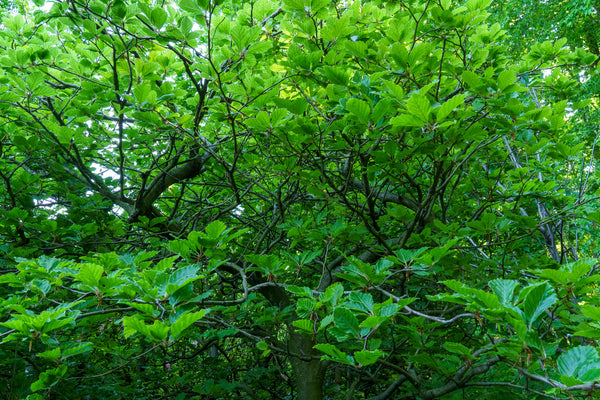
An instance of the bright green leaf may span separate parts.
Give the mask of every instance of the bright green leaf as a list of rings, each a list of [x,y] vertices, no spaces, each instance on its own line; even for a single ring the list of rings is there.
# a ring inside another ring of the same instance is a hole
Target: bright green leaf
[[[185,313],[179,316],[176,321],[172,324],[171,329],[171,335],[172,339],[177,339],[182,333],[186,329],[193,324],[206,315],[207,311],[206,309],[200,311],[191,313]]]

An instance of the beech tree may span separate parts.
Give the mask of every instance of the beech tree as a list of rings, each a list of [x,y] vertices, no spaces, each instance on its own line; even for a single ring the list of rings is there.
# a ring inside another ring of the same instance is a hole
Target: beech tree
[[[0,33],[0,176],[5,187],[0,193],[0,384],[8,399],[71,398],[166,398],[343,399],[584,398],[596,396],[600,378],[598,274],[596,139],[581,138],[579,109],[596,109],[597,103],[582,98],[574,68],[590,70],[597,56],[557,40],[531,44],[529,52],[516,56],[501,44],[510,39],[499,24],[488,22],[488,0],[341,1],[329,0],[184,1],[73,0],[57,2],[34,1],[3,11]]]

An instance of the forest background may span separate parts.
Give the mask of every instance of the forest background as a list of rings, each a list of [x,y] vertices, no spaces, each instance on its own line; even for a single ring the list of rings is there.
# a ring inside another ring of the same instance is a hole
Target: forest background
[[[357,1],[313,0],[125,0],[3,1],[0,12],[0,397],[8,399],[223,399],[584,399],[600,397],[600,322],[599,265],[600,182],[598,178],[600,1],[470,0]]]

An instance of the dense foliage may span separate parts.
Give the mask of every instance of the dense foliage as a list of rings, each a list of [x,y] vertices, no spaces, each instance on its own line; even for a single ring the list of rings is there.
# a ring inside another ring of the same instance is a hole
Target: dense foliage
[[[52,2],[36,1],[3,10],[0,31],[0,240],[0,391],[9,399],[73,398],[198,399],[421,399],[588,398],[598,396],[600,319],[597,266],[599,212],[594,120],[597,103],[580,78],[594,78],[597,51],[567,46],[566,40],[556,38],[509,50],[511,39],[499,23],[490,20],[487,0],[388,1],[280,0],[233,1],[75,0]],[[495,9],[494,20],[515,21],[512,16]]]

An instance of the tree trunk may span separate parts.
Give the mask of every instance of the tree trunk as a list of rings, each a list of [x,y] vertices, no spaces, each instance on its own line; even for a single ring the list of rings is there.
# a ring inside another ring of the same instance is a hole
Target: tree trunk
[[[290,323],[287,325],[289,334],[288,338],[289,348],[291,353],[290,360],[293,372],[296,380],[297,400],[321,400],[323,396],[322,392],[324,376],[326,365],[320,361],[320,353],[312,348],[315,344],[310,336],[299,332]],[[268,286],[261,289],[261,293],[273,304],[278,306],[281,311],[291,304],[289,294],[281,287]]]
[[[296,331],[290,326],[290,334],[289,338],[292,355],[290,360],[296,381],[297,396],[297,400],[321,400],[325,368],[323,364],[319,359],[319,353],[313,349],[314,343],[310,337]]]

